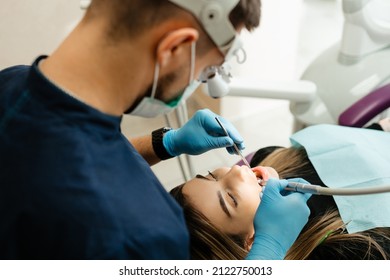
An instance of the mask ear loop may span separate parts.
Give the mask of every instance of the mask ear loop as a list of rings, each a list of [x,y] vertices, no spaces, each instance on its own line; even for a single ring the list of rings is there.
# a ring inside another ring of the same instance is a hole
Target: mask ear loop
[[[153,84],[151,95],[151,99],[154,99],[154,97],[156,93],[158,81],[159,71],[159,63],[156,61],[154,73]]]
[[[191,47],[191,59],[190,57],[191,62],[189,78],[189,85],[192,81],[194,76],[195,69],[196,49],[196,43],[194,42],[192,42]],[[159,71],[160,67],[158,62],[156,62],[155,67],[154,74],[153,85],[151,95],[151,97],[153,100],[156,93],[158,81]]]
[[[236,56],[237,63],[242,64],[246,61],[247,57],[247,55],[244,49],[242,47],[240,48],[235,51],[234,51],[233,55]],[[243,54],[240,57],[239,53]]]
[[[191,62],[190,73],[189,80],[189,84],[191,83],[194,77],[195,73],[195,67],[196,51],[196,43],[194,40],[191,45],[191,56],[190,60]]]

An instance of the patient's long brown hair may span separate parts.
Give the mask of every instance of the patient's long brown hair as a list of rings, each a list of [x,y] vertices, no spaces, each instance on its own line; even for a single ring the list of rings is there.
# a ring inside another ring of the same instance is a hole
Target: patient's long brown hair
[[[285,259],[295,260],[312,259],[388,259],[389,255],[381,244],[390,244],[390,228],[378,228],[358,233],[348,234],[345,228],[345,224],[340,217],[337,209],[330,209],[322,214],[311,219],[302,231],[300,235],[288,252]],[[191,251],[193,259],[244,259],[247,253],[248,244],[244,244],[244,238],[239,236],[228,236],[214,227],[206,217],[192,206],[189,199],[182,194],[183,185],[173,189],[171,193],[183,207],[191,238]],[[280,178],[302,178],[314,184],[323,184],[314,169],[304,148],[277,148],[273,152],[256,163],[257,165],[272,166],[279,174]]]
[[[192,206],[190,200],[184,195],[182,191],[184,184],[175,188],[170,191],[171,195],[177,200],[184,210],[184,214],[190,235],[190,246],[191,258],[197,260],[206,259],[221,260],[244,259],[248,251],[246,249],[245,239],[243,236],[235,235],[227,235],[214,226],[205,216]]]
[[[346,259],[350,257],[365,259],[386,259],[389,257],[385,250],[381,245],[390,242],[390,230],[387,228],[380,228],[352,234],[348,234],[345,228],[345,224],[342,220],[336,208],[331,208],[323,214],[318,216],[310,220],[286,255],[286,259],[328,259],[333,258]],[[265,166],[272,166],[279,174],[280,178],[289,178],[300,177],[314,184],[324,185],[312,165],[304,148],[298,148],[292,147],[275,149],[270,155],[261,160],[258,164]]]

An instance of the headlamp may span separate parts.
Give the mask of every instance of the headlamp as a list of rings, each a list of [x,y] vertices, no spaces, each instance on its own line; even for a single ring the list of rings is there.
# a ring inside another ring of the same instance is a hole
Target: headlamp
[[[206,90],[211,97],[215,98],[219,98],[228,94],[229,90],[228,84],[230,81],[231,76],[230,72],[231,68],[228,62],[234,57],[236,57],[238,63],[243,63],[246,59],[245,52],[242,47],[242,42],[238,36],[236,31],[229,18],[230,13],[238,3],[239,0],[168,0],[171,2],[193,14],[201,24],[207,33],[218,48],[225,58],[225,63],[220,66],[212,66],[205,69],[199,78],[203,83],[207,83]],[[240,50],[242,55],[240,57]]]
[[[234,8],[238,4],[239,0],[168,0],[171,2],[193,14],[200,23],[215,44],[224,56],[233,44],[237,33],[229,18],[229,14]]]
[[[204,70],[199,78],[202,83],[207,83],[206,90],[209,95],[214,98],[219,98],[224,96],[228,94],[229,90],[229,86],[228,85],[232,76],[230,72],[231,68],[232,67],[226,62],[220,66],[213,66],[209,67]]]
[[[227,95],[229,92],[229,84],[232,77],[231,72],[231,66],[229,63],[233,57],[236,57],[238,63],[244,63],[246,59],[246,54],[242,46],[240,38],[236,36],[233,44],[229,50],[225,58],[225,62],[220,66],[211,66],[206,68],[200,75],[199,79],[202,83],[206,83],[204,88],[207,93],[213,98],[220,98]]]

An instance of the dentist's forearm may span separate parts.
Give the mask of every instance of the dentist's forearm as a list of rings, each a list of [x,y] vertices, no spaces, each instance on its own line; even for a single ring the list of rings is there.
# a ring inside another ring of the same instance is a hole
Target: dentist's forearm
[[[148,163],[151,166],[161,161],[161,160],[155,153],[152,144],[152,139],[151,135],[145,135],[147,136],[143,136],[130,139],[129,140],[131,143],[135,148]]]

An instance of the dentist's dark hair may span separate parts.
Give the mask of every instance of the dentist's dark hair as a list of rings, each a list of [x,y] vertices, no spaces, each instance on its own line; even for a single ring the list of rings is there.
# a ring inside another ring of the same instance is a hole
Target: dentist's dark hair
[[[89,20],[98,19],[104,17],[109,21],[107,32],[109,38],[116,39],[131,37],[148,32],[150,28],[163,24],[169,20],[176,19],[183,24],[184,19],[192,18],[195,23],[195,18],[190,13],[167,0],[93,0],[86,13],[85,20]],[[245,28],[250,31],[259,26],[261,13],[261,0],[240,0],[236,7],[232,11],[229,16],[232,23],[236,29]],[[196,21],[199,29],[201,29],[201,33],[206,34],[200,24]],[[206,35],[210,42],[211,43],[210,38]]]

